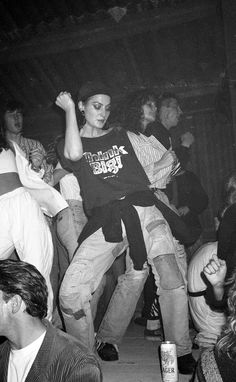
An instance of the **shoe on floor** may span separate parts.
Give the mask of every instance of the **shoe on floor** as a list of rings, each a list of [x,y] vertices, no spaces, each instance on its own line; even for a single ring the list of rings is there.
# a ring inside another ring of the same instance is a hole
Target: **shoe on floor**
[[[180,374],[193,374],[194,371],[196,366],[196,362],[191,353],[188,353],[188,354],[181,356],[177,357],[178,363],[178,369]]]
[[[104,342],[100,342],[98,343],[97,344],[97,352],[100,358],[104,361],[115,361],[119,359],[118,354],[118,350],[117,345],[115,345],[108,343]]]
[[[162,333],[160,329],[150,330],[146,328],[144,331],[144,335],[145,339],[152,341],[162,341],[163,339]]]
[[[137,317],[134,319],[134,323],[138,325],[145,326],[146,326],[147,322],[147,318],[140,316],[141,317]]]

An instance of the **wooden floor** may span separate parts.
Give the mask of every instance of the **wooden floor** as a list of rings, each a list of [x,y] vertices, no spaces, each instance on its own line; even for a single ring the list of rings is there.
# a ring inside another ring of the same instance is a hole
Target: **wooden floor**
[[[131,322],[122,344],[119,347],[119,361],[111,362],[102,362],[102,367],[104,379],[104,382],[162,382],[158,353],[159,342],[146,341],[143,335],[144,328]],[[179,375],[179,382],[189,382],[191,377],[190,375]],[[194,356],[197,360],[198,355],[198,351],[194,351]]]

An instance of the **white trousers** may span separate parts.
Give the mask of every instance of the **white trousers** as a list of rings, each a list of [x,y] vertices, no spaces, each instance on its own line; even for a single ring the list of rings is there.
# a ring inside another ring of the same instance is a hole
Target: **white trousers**
[[[20,259],[33,265],[38,269],[45,278],[47,283],[49,296],[48,299],[48,317],[50,320],[52,314],[53,294],[50,281],[50,273],[52,265],[53,253],[53,245],[50,231],[45,218],[38,204],[24,188],[20,187],[13,191],[0,196],[0,259],[2,260],[8,258],[15,249]]]

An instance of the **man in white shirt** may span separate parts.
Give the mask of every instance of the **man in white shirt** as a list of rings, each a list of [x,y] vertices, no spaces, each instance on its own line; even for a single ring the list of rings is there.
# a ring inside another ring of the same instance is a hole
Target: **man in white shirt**
[[[47,288],[45,280],[36,268],[32,265],[21,261],[7,260],[2,260],[0,263],[0,335],[8,338],[0,347],[0,373],[2,382],[34,382],[37,380],[43,382],[60,382],[65,381],[98,382],[102,381],[102,376],[100,367],[94,355],[88,352],[80,342],[74,338],[56,329],[45,319],[47,312]]]

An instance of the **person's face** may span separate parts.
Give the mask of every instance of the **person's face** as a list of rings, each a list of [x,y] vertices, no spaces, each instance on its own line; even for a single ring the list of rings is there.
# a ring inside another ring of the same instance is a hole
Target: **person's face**
[[[101,94],[100,94],[90,97],[84,104],[80,104],[80,110],[83,110],[86,122],[86,125],[90,126],[90,127],[98,129],[102,129],[104,126],[110,114],[110,108],[111,100],[110,96]]]
[[[1,336],[5,336],[7,333],[7,331],[6,331],[9,324],[9,301],[8,303],[4,301],[3,297],[3,293],[4,292],[0,291],[0,334]]]
[[[171,99],[169,106],[162,106],[160,111],[160,115],[163,111],[164,112],[166,121],[165,120],[167,128],[169,128],[177,126],[178,123],[181,115],[182,115],[182,111],[176,99]]]
[[[9,133],[17,134],[21,132],[23,127],[23,116],[21,111],[17,110],[13,111],[6,111],[4,115],[4,119],[6,131],[11,132]]]
[[[143,120],[148,123],[154,122],[156,118],[157,110],[156,104],[154,100],[150,99],[142,106],[143,116]]]

